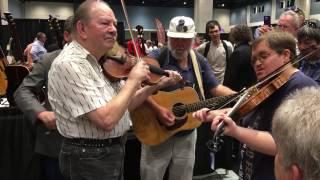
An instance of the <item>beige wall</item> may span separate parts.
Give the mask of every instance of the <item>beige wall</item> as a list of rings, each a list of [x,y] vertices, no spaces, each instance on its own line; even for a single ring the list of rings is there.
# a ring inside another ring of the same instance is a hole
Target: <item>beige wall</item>
[[[48,2],[25,2],[25,18],[28,19],[47,19],[49,14],[60,19],[66,19],[70,16],[73,15],[73,4],[71,3],[58,3],[52,2],[54,3]]]

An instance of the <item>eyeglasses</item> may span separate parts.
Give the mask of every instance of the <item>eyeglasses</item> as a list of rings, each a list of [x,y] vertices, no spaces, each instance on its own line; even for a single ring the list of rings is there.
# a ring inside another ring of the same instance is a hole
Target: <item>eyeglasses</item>
[[[316,29],[317,27],[318,29],[317,23],[312,21],[306,21],[301,25],[304,26],[305,26]]]
[[[257,62],[255,61],[260,61],[262,63],[266,61],[268,59],[274,55],[278,54],[274,52],[263,52],[256,56],[253,56],[251,60],[251,64],[253,65]]]
[[[288,7],[284,10],[286,11],[290,11],[290,10],[295,12],[296,13],[301,16],[305,16],[304,12],[299,8],[295,6],[290,6],[292,7]]]

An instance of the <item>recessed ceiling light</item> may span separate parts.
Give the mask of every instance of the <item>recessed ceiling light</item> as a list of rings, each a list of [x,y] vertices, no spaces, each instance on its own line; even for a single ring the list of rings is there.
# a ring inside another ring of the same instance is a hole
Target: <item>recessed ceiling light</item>
[[[188,2],[184,1],[183,4],[186,5],[187,3]]]
[[[144,2],[146,1],[142,1],[142,4],[146,3]]]
[[[224,5],[226,4],[221,4],[222,7],[226,6]]]

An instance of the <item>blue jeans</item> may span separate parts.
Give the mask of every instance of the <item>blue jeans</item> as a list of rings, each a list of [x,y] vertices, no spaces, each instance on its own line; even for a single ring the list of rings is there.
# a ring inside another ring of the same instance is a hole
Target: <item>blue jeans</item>
[[[62,173],[66,180],[103,180],[119,180],[123,179],[123,172],[124,150],[125,139],[123,142],[103,147],[81,147],[63,142],[62,146],[59,159],[60,169]]]

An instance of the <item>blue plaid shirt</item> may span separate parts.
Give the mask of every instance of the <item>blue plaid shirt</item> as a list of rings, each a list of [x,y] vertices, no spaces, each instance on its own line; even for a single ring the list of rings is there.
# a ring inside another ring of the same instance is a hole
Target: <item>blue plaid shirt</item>
[[[304,74],[310,77],[318,83],[319,86],[320,84],[320,59],[317,61],[313,61],[303,60],[301,64],[300,69]]]

